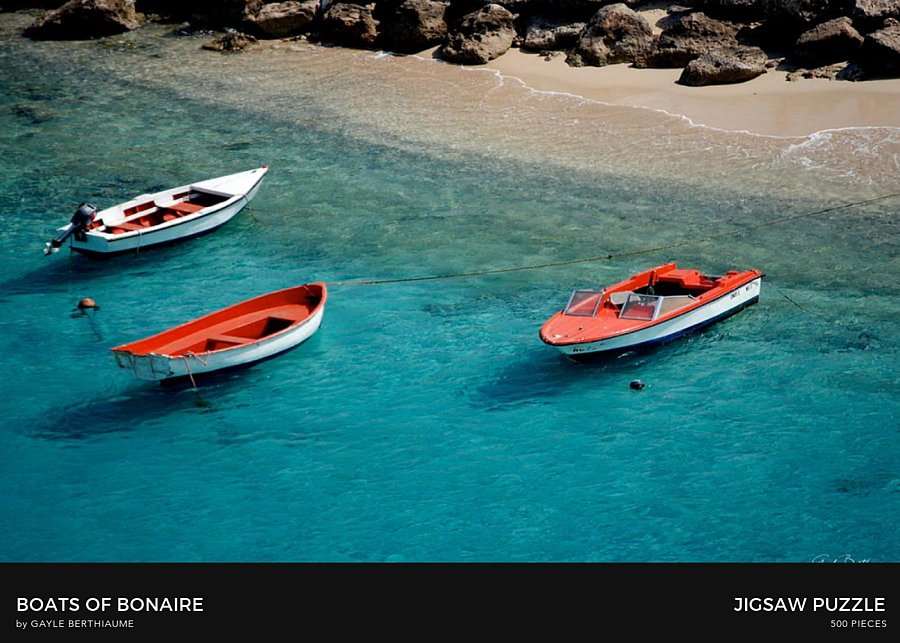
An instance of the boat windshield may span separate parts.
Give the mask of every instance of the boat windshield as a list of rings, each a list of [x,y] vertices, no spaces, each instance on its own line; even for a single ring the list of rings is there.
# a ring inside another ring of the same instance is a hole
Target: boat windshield
[[[660,304],[663,298],[659,296],[631,293],[621,310],[619,317],[625,319],[629,319],[649,321],[655,318]]]
[[[568,304],[564,310],[564,314],[572,316],[578,316],[591,317],[595,316],[603,294],[604,290],[574,290],[571,295]]]

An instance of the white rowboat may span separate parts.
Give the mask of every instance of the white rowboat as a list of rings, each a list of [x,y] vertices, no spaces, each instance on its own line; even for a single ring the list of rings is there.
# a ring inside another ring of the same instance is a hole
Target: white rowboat
[[[227,222],[243,209],[256,194],[268,168],[263,166],[256,169],[207,180],[136,197],[128,201],[100,211],[88,204],[82,204],[68,225],[58,229],[56,237],[45,245],[45,255],[57,252],[68,239],[72,250],[88,255],[101,256],[132,251],[194,237],[211,231]]]

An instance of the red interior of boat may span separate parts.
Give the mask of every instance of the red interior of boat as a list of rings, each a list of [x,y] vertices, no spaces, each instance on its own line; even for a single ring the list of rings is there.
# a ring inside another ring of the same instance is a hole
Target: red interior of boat
[[[593,341],[628,332],[670,319],[708,302],[762,275],[758,270],[730,271],[721,276],[709,276],[693,269],[679,269],[675,263],[668,263],[637,274],[602,291],[579,291],[578,297],[573,297],[566,309],[555,314],[541,327],[541,338],[547,343],[554,345],[573,344]],[[663,296],[657,316],[653,317],[657,304],[641,301],[639,297],[628,298],[628,294]],[[623,304],[628,306],[627,314],[623,318]]]
[[[140,355],[153,353],[176,357],[189,354],[202,354],[252,344],[286,330],[306,320],[326,302],[327,294],[325,284],[313,283],[270,293],[234,305],[150,337],[117,347],[111,350]]]
[[[160,208],[153,200],[124,209],[123,213],[126,218],[145,211],[146,215],[110,226],[105,231],[111,234],[122,234],[128,232],[143,230],[195,213],[203,209],[227,200],[230,197],[201,192],[194,191],[174,194],[170,197],[175,202]],[[104,224],[99,220],[92,224],[91,228],[97,228]]]

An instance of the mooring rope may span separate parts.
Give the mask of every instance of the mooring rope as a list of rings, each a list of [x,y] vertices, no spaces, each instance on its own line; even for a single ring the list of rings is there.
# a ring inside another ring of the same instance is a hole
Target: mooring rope
[[[736,235],[738,233],[806,218],[816,217],[842,210],[869,204],[900,196],[900,191],[864,200],[836,205],[818,210],[787,215],[760,222],[742,225],[735,229],[701,237],[684,239],[671,243],[615,253],[610,253],[581,258],[473,271],[393,278],[373,279],[351,279],[326,282],[331,286],[365,286],[443,280],[484,276],[557,267],[627,258],[656,253],[691,245],[704,243]]]
[[[181,356],[184,360],[187,372],[192,385],[193,390],[197,390],[196,382],[190,366],[190,358],[194,358],[198,360],[203,366],[208,366],[207,362],[193,352],[193,351],[189,351]]]

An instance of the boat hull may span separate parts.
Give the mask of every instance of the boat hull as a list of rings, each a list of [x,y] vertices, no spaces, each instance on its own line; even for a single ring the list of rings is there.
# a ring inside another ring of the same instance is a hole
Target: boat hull
[[[725,293],[713,301],[661,323],[619,335],[595,341],[555,346],[559,351],[573,359],[614,355],[671,341],[683,335],[703,328],[732,315],[757,302],[760,295],[762,276]]]
[[[246,207],[255,196],[264,177],[264,172],[246,194],[235,196],[221,204],[210,208],[199,216],[189,217],[152,228],[145,232],[137,231],[113,236],[95,232],[85,233],[83,241],[72,237],[70,246],[73,251],[90,256],[109,256],[123,253],[136,252],[148,247],[166,245],[202,235],[211,232],[229,221]]]
[[[115,356],[119,367],[132,371],[134,376],[141,380],[166,382],[251,365],[278,355],[300,345],[312,336],[320,327],[324,313],[324,306],[320,306],[318,310],[307,319],[286,331],[243,347],[197,355],[170,356],[157,354],[136,355],[124,352],[116,352]]]

